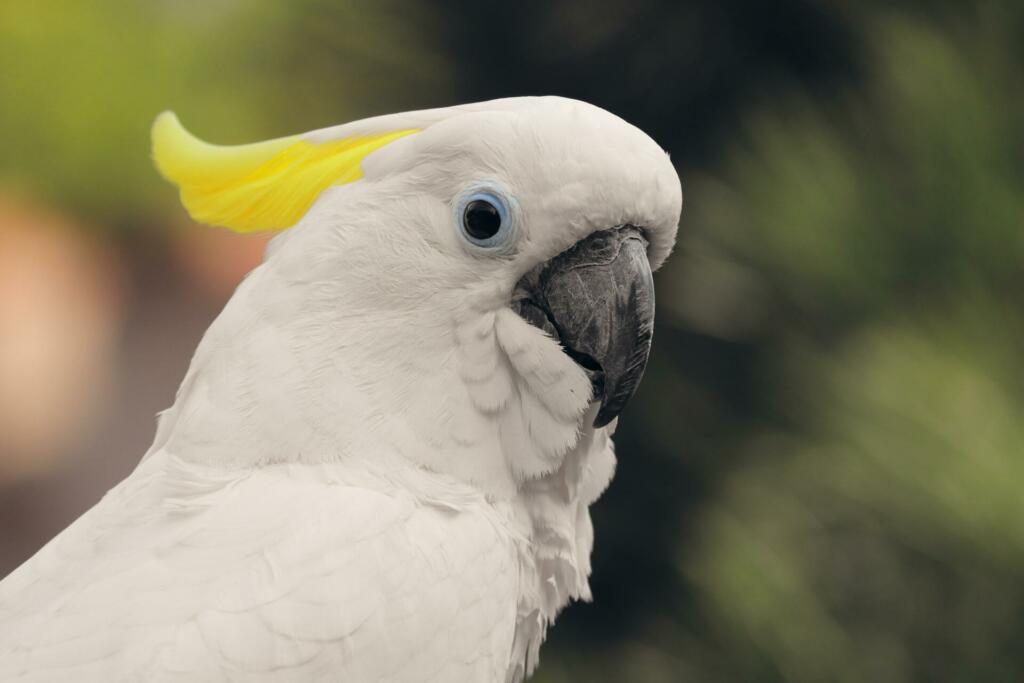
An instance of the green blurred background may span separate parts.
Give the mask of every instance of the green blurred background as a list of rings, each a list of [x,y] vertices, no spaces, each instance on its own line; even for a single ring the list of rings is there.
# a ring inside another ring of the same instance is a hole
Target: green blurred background
[[[169,405],[196,342],[242,275],[258,261],[265,239],[194,227],[149,164],[147,127],[160,110],[171,107],[202,137],[227,144],[265,139],[374,114],[520,94],[558,94],[589,100],[640,126],[672,153],[687,196],[676,254],[658,275],[659,317],[648,375],[620,428],[618,477],[595,509],[594,604],[570,606],[551,634],[536,681],[919,682],[1024,681],[1024,2],[739,1],[377,2],[194,0],[0,1],[0,576],[14,568],[130,471],[152,439],[155,412]]]

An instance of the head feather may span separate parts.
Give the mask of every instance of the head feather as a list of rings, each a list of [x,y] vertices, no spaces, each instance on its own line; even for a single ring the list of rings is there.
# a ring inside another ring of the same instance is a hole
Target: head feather
[[[213,145],[198,139],[185,129],[173,112],[164,112],[157,117],[152,128],[153,157],[161,174],[179,187],[182,202],[192,217],[199,222],[227,227],[238,232],[285,229],[299,221],[323,190],[330,186],[350,183],[363,177],[362,161],[369,154],[395,140],[419,131],[413,128],[357,135],[320,142],[310,141],[298,135],[238,146]]]

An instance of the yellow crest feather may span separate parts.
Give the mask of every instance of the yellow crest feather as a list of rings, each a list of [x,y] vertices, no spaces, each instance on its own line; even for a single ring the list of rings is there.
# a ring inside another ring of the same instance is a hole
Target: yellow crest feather
[[[350,183],[363,177],[361,162],[370,153],[397,139],[419,131],[411,129],[344,138],[322,143],[311,143],[296,135],[247,145],[221,146],[203,142],[188,132],[172,112],[164,112],[157,117],[152,128],[152,150],[155,163],[162,175],[179,187],[182,203],[195,221],[226,227],[239,232],[286,229],[299,221],[323,190],[330,186]]]

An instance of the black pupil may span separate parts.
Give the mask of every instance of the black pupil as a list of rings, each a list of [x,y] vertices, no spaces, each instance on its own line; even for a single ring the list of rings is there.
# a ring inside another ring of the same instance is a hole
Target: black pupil
[[[498,232],[501,226],[501,217],[497,208],[487,201],[478,199],[469,202],[465,209],[463,219],[464,227],[468,235],[475,239],[484,240],[494,237]]]

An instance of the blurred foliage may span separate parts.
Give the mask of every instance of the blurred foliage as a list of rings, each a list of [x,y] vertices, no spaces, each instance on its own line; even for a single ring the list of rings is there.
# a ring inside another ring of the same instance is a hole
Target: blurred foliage
[[[0,184],[122,230],[118,240],[182,214],[148,163],[148,127],[157,111],[173,107],[202,137],[229,144],[291,133],[370,114],[503,96],[550,93],[582,98],[614,111],[649,132],[673,154],[687,195],[678,251],[658,277],[659,319],[650,369],[617,434],[620,465],[614,484],[595,508],[594,604],[568,608],[551,633],[536,681],[793,681],[1010,681],[1024,678],[1024,452],[1024,35],[1024,5],[1013,0],[873,2],[667,0],[524,2],[296,2],[54,0],[0,5]]]
[[[504,3],[483,3],[472,0],[439,0],[446,20],[444,45],[453,58],[456,89],[461,99],[484,99],[512,95],[556,94],[588,100],[624,117],[660,141],[678,161],[707,163],[718,159],[740,116],[755,100],[773,97],[781,86],[797,83],[825,97],[839,83],[859,72],[859,37],[841,4],[801,0],[778,0],[768,3],[751,0],[559,0],[526,0]]]
[[[158,112],[171,107],[202,138],[226,145],[295,133],[401,107],[418,106],[428,94],[439,104],[448,101],[443,59],[430,44],[437,18],[426,8],[391,2],[332,3],[326,0],[299,0],[287,3],[254,3],[220,0],[78,2],[74,0],[0,3],[0,168],[0,179],[6,184],[119,226],[131,221],[136,231],[155,205],[168,210],[174,198],[156,178],[149,159],[149,127]]]
[[[956,23],[877,11],[862,18],[867,67],[861,83],[830,102],[797,93],[749,118],[721,171],[690,183],[681,252],[664,275],[659,295],[673,309],[675,334],[704,334],[725,349],[747,347],[762,405],[750,415],[706,396],[696,403],[737,431],[718,440],[720,461],[699,472],[711,490],[677,527],[684,542],[676,547],[677,581],[661,588],[688,596],[682,607],[651,618],[640,642],[606,652],[586,677],[610,681],[628,674],[616,661],[635,656],[644,680],[914,681],[1019,680],[1024,671],[1024,496],[1024,361],[1020,339],[1024,329],[1024,92],[1020,71],[1021,13],[1006,5],[990,5]],[[663,435],[688,419],[667,417],[646,427]],[[682,375],[697,375],[677,356]],[[563,678],[574,679],[575,658]]]

